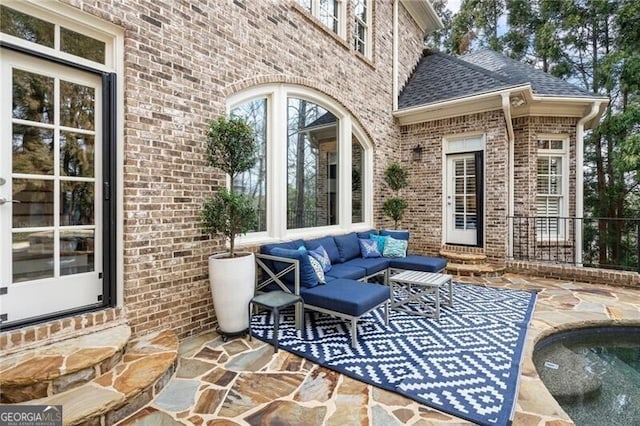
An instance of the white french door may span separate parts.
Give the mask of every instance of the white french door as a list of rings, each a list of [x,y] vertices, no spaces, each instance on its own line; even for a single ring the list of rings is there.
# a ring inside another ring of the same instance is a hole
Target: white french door
[[[481,153],[447,154],[446,176],[446,206],[445,210],[446,218],[446,243],[453,244],[477,246],[481,243],[482,233],[482,158]]]
[[[102,161],[102,80],[100,76],[2,48],[1,56],[0,123],[2,139],[0,159],[0,312],[3,326],[98,305],[102,296]]]

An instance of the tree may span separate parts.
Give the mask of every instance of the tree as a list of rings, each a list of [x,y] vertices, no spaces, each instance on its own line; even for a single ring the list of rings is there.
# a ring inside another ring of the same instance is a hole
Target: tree
[[[257,161],[256,150],[256,144],[253,130],[242,118],[232,118],[220,117],[209,124],[206,136],[206,157],[209,165],[219,168],[229,175],[231,182],[235,180],[237,176],[253,167]],[[241,233],[245,233],[254,226],[256,219],[256,209],[253,198],[238,192],[232,187],[230,191],[225,188],[219,189],[215,196],[205,200],[201,213],[201,217],[205,230],[211,234],[222,233],[230,242],[229,257],[235,257],[235,237]]]

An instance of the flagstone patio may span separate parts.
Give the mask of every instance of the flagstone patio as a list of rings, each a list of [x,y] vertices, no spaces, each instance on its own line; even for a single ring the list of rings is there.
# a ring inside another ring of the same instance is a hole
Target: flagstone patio
[[[437,411],[401,396],[355,380],[319,366],[283,350],[273,354],[273,347],[256,339],[250,342],[245,338],[224,342],[215,332],[183,340],[180,345],[178,369],[172,379],[153,401],[119,424],[124,425],[176,425],[180,424],[209,425],[303,424],[308,425],[460,425],[468,422]],[[540,290],[533,318],[527,335],[514,425],[539,425],[560,426],[573,424],[540,381],[532,361],[532,350],[537,340],[556,331],[596,324],[611,325],[627,324],[640,325],[640,290],[535,278],[506,274],[496,278],[463,277],[459,280],[469,283],[526,290]]]

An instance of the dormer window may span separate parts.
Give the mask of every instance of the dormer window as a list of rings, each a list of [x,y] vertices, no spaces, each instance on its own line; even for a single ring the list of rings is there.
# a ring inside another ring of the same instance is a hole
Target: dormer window
[[[342,29],[342,18],[344,15],[344,1],[336,0],[297,0],[298,4],[322,23],[331,31],[343,37],[344,37],[344,32]]]
[[[354,27],[354,49],[358,52],[367,57],[371,57],[370,26],[370,19],[371,14],[369,0],[354,0],[354,14],[355,18]]]

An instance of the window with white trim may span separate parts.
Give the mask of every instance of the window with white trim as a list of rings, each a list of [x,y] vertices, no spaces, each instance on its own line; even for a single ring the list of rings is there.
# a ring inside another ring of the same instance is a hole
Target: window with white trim
[[[247,90],[232,97],[229,102],[230,115],[244,117],[253,126],[259,145],[260,157],[254,168],[238,177],[232,184],[238,189],[254,198],[261,212],[258,226],[243,239],[248,241],[267,238],[284,238],[318,233],[317,229],[336,228],[336,231],[347,231],[372,222],[371,184],[372,180],[372,146],[347,111],[333,100],[308,88],[284,85],[272,85]]]
[[[567,139],[550,139],[538,139],[537,144],[537,173],[536,224],[537,236],[539,240],[554,239],[565,239],[565,228],[563,218],[567,213],[568,162]]]
[[[371,14],[369,0],[354,0],[354,15],[355,19],[354,26],[354,49],[358,52],[367,57],[371,57],[370,27],[371,29]]]
[[[333,32],[341,36],[344,36],[342,23],[344,14],[345,1],[337,0],[297,0],[298,4],[308,12],[320,21],[329,29]]]

